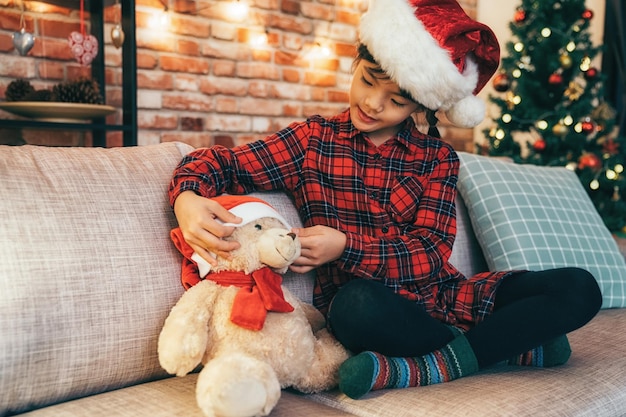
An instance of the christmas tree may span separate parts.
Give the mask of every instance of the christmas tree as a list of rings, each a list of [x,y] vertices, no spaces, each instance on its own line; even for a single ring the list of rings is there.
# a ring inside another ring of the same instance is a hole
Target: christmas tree
[[[509,156],[516,162],[565,167],[576,172],[608,228],[613,232],[626,231],[626,143],[614,128],[616,117],[613,107],[603,100],[603,75],[593,64],[593,59],[601,50],[590,41],[589,26],[594,12],[586,8],[584,0],[522,0],[509,26],[513,36],[511,41],[507,42],[500,71],[493,79],[494,94],[489,98],[498,113],[493,119],[493,126],[484,131],[489,142],[479,150],[493,156]]]

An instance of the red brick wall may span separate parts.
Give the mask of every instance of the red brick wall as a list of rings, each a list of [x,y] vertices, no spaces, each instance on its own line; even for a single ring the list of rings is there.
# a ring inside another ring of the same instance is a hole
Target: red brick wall
[[[199,147],[219,143],[231,146],[260,138],[310,114],[331,115],[345,108],[359,17],[367,6],[366,0],[248,0],[249,13],[244,22],[233,21],[225,10],[229,0],[162,0],[169,5],[170,25],[156,29],[150,26],[150,19],[163,8],[158,0],[136,0],[139,145],[179,140]],[[16,0],[0,0],[0,98],[4,98],[5,87],[15,78],[27,78],[38,88],[90,73],[74,61],[67,45],[67,34],[79,28],[79,12],[39,2],[24,0],[26,29],[37,37],[35,47],[23,58],[13,48],[11,35],[20,28],[20,3]],[[110,42],[110,31],[117,18],[118,8],[112,6],[105,9],[107,104],[121,107],[121,54]],[[442,135],[458,149],[472,150],[472,130],[448,127],[443,120],[440,128]],[[312,58],[309,52],[317,43],[327,46],[332,55],[322,58]],[[268,40],[266,47],[256,48],[249,41],[266,30]],[[475,14],[476,0],[461,2],[471,16]],[[109,146],[120,145],[120,133],[110,133],[108,139]],[[30,143],[42,135],[25,132],[24,136]],[[121,114],[111,116],[111,122],[119,121]],[[12,117],[2,111],[0,118]]]

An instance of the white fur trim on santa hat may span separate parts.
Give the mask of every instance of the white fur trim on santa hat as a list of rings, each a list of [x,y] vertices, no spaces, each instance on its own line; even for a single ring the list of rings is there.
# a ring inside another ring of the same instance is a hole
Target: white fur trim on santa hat
[[[285,218],[272,207],[270,205],[260,202],[244,202],[246,203],[239,204],[229,209],[229,211],[242,219],[242,223],[224,223],[224,225],[229,226],[241,227],[260,218],[268,217],[277,219],[283,224],[286,229],[290,230],[291,227]]]
[[[415,100],[432,110],[449,110],[461,100],[472,95],[478,81],[478,67],[468,60],[464,73],[460,73],[452,61],[447,51],[441,47],[415,15],[416,8],[411,6],[407,0],[370,0],[368,11],[361,17],[360,30],[360,39],[388,75],[403,89],[409,92]],[[474,119],[474,114],[466,116],[462,114],[466,109],[465,105],[453,110],[453,117],[459,120]]]

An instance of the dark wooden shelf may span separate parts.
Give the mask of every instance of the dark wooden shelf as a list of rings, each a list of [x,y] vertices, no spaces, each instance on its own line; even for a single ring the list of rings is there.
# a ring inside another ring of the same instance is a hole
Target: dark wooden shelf
[[[51,122],[23,119],[0,119],[0,127],[15,128],[38,128],[72,130],[91,130],[93,137],[93,147],[106,147],[106,131],[123,131],[123,146],[137,146],[137,80],[135,0],[124,0],[119,3],[121,7],[121,25],[125,35],[125,39],[122,48],[122,124],[107,124],[104,118],[100,118],[84,123],[73,123]],[[104,24],[103,13],[104,7],[114,4],[114,0],[92,1],[86,0],[86,7],[90,12],[91,34],[99,40],[99,51],[91,65],[92,77],[99,84],[102,94],[106,97],[104,38]],[[59,6],[76,9],[80,7],[80,0],[44,0],[45,2]]]

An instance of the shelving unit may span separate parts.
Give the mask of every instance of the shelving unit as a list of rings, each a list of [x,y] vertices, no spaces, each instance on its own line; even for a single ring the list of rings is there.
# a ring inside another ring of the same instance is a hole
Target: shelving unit
[[[28,128],[91,131],[93,139],[93,147],[106,147],[106,131],[122,131],[124,146],[137,146],[137,83],[135,0],[120,0],[121,10],[121,25],[126,37],[122,49],[122,124],[107,124],[105,118],[95,118],[91,122],[81,123],[43,121],[23,119],[16,120],[0,119],[0,128]],[[112,3],[111,1],[87,0],[87,6],[90,13],[91,25],[91,34],[99,40],[99,51],[91,65],[92,77],[99,84],[102,94],[106,96],[104,49],[104,23],[103,12],[104,8]],[[70,0],[44,0],[48,3],[70,8],[76,8],[78,2]]]

